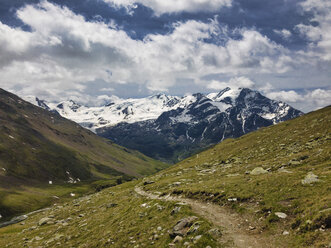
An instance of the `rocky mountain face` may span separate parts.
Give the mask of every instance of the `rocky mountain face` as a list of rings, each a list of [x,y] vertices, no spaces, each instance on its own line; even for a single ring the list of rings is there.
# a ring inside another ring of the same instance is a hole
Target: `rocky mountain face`
[[[244,88],[234,89],[226,88],[219,92],[206,95],[200,93],[182,97],[170,96],[162,94],[140,99],[123,99],[115,98],[105,106],[95,107],[82,106],[72,101],[68,101],[57,104],[46,104],[47,107],[65,117],[75,121],[97,133],[101,136],[112,140],[118,144],[141,152],[154,158],[169,162],[176,162],[198,151],[225,139],[239,137],[254,130],[297,117],[303,113],[282,102],[272,100],[251,89]],[[45,108],[45,101],[40,101],[40,106]]]

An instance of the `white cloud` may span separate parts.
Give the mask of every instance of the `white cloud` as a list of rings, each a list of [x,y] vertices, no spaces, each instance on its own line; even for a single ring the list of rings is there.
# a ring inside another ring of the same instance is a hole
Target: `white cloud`
[[[67,8],[44,1],[37,5],[28,5],[18,11],[17,15],[23,23],[30,26],[33,31],[29,32],[0,23],[0,70],[1,76],[0,87],[13,90],[22,95],[35,95],[49,99],[62,99],[70,96],[81,97],[89,94],[87,85],[98,80],[104,82],[103,88],[109,89],[114,88],[114,84],[122,84],[133,83],[142,85],[152,91],[166,91],[181,80],[190,80],[201,86],[206,86],[206,81],[202,79],[211,74],[221,74],[232,79],[228,82],[216,81],[208,85],[209,88],[219,89],[226,84],[231,84],[240,87],[250,87],[254,84],[249,78],[239,76],[251,74],[283,73],[291,70],[293,66],[302,63],[298,56],[255,30],[242,28],[233,31],[213,20],[206,22],[192,21],[173,23],[172,31],[167,34],[149,34],[142,40],[133,40],[122,30],[113,23],[109,24],[99,21],[86,21],[84,17],[76,14]],[[215,43],[205,41],[216,37],[223,42]],[[235,31],[236,39],[231,37]]]
[[[331,104],[331,90],[319,89],[311,90],[307,90],[303,93],[300,94],[292,90],[288,91],[282,90],[284,91],[278,91],[274,89],[270,89],[270,91],[265,94],[269,98],[286,102],[303,111],[306,112],[312,111],[326,106]]]
[[[232,0],[103,0],[108,3],[114,7],[122,8],[126,8],[130,14],[137,6],[137,4],[141,4],[152,9],[156,15],[161,15],[167,13],[190,12],[190,13],[201,12],[214,12],[218,10],[223,7],[230,7],[232,3]]]
[[[285,40],[288,40],[292,35],[292,33],[288,30],[287,29],[277,30],[276,29],[274,30],[273,31],[280,36]]]
[[[236,78],[232,78],[227,82],[223,82],[215,80],[212,80],[207,86],[208,89],[217,90],[221,90],[227,87],[234,88],[251,88],[253,87],[255,83],[248,78],[244,77],[234,77]]]
[[[331,61],[331,1],[327,0],[307,0],[303,2],[302,1],[301,5],[304,11],[312,12],[314,16],[310,21],[315,23],[314,25],[300,24],[296,26],[299,31],[311,42],[310,49],[323,59],[327,61]]]
[[[301,100],[302,100],[302,96],[301,96],[296,92],[292,90],[288,91],[284,91],[272,92],[267,93],[266,97],[267,96],[269,98],[278,100],[289,103],[297,102]]]

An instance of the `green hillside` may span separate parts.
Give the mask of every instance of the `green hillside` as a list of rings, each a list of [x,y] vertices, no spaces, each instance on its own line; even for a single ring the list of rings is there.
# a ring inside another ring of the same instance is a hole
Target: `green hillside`
[[[6,91],[0,89],[0,214],[5,218],[13,215],[45,206],[59,198],[69,198],[71,193],[78,195],[97,188],[118,183],[154,173],[166,167],[166,165],[145,156],[138,152],[126,149],[110,142],[81,127],[77,124],[58,115],[35,106]],[[98,180],[104,180],[100,183],[89,184]]]
[[[249,220],[254,229],[266,235],[271,235],[276,238],[275,242],[284,242],[279,247],[284,247],[285,241],[286,247],[330,247],[331,207],[331,106],[325,108],[277,125],[261,129],[237,139],[229,139],[210,149],[185,160],[174,166],[150,178],[156,183],[144,187],[148,190],[159,192],[164,195],[169,193],[173,195],[196,199],[224,206],[233,209]]]
[[[127,183],[63,204],[59,204],[44,212],[33,214],[22,223],[0,228],[0,247],[64,247],[142,247],[232,247],[243,242],[239,247],[328,247],[330,243],[331,196],[330,192],[331,144],[331,106],[299,118],[254,132],[237,139],[229,139],[170,168],[144,179]],[[192,220],[180,230],[182,237],[175,238],[172,234],[183,221]],[[152,198],[139,194],[137,187],[148,193],[161,196]],[[169,193],[176,198],[168,198]]]

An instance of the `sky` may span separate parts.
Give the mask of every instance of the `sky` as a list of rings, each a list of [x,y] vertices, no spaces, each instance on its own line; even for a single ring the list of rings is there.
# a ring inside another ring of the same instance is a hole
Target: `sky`
[[[70,99],[89,105],[100,105],[108,96],[115,95],[123,98],[140,97],[161,93],[180,96],[199,92],[203,93],[216,92],[226,87],[245,87],[258,90],[269,98],[284,101],[305,112],[311,111],[331,104],[331,0],[133,0],[0,0],[0,87],[22,96],[34,96],[51,101],[60,101]]]

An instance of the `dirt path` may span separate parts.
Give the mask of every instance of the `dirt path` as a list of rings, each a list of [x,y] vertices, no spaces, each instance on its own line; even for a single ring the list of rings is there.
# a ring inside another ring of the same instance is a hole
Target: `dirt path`
[[[138,187],[136,187],[135,190],[139,195],[146,197],[150,199],[155,199],[169,201],[178,201],[183,202],[191,206],[193,211],[203,217],[207,219],[212,223],[217,226],[222,228],[222,241],[228,244],[230,243],[231,247],[246,248],[259,248],[276,247],[271,240],[264,236],[258,233],[257,234],[257,230],[249,230],[248,225],[244,219],[240,216],[238,214],[232,213],[225,209],[225,208],[218,205],[196,201],[191,199],[168,196],[161,197],[155,194],[149,193]]]

